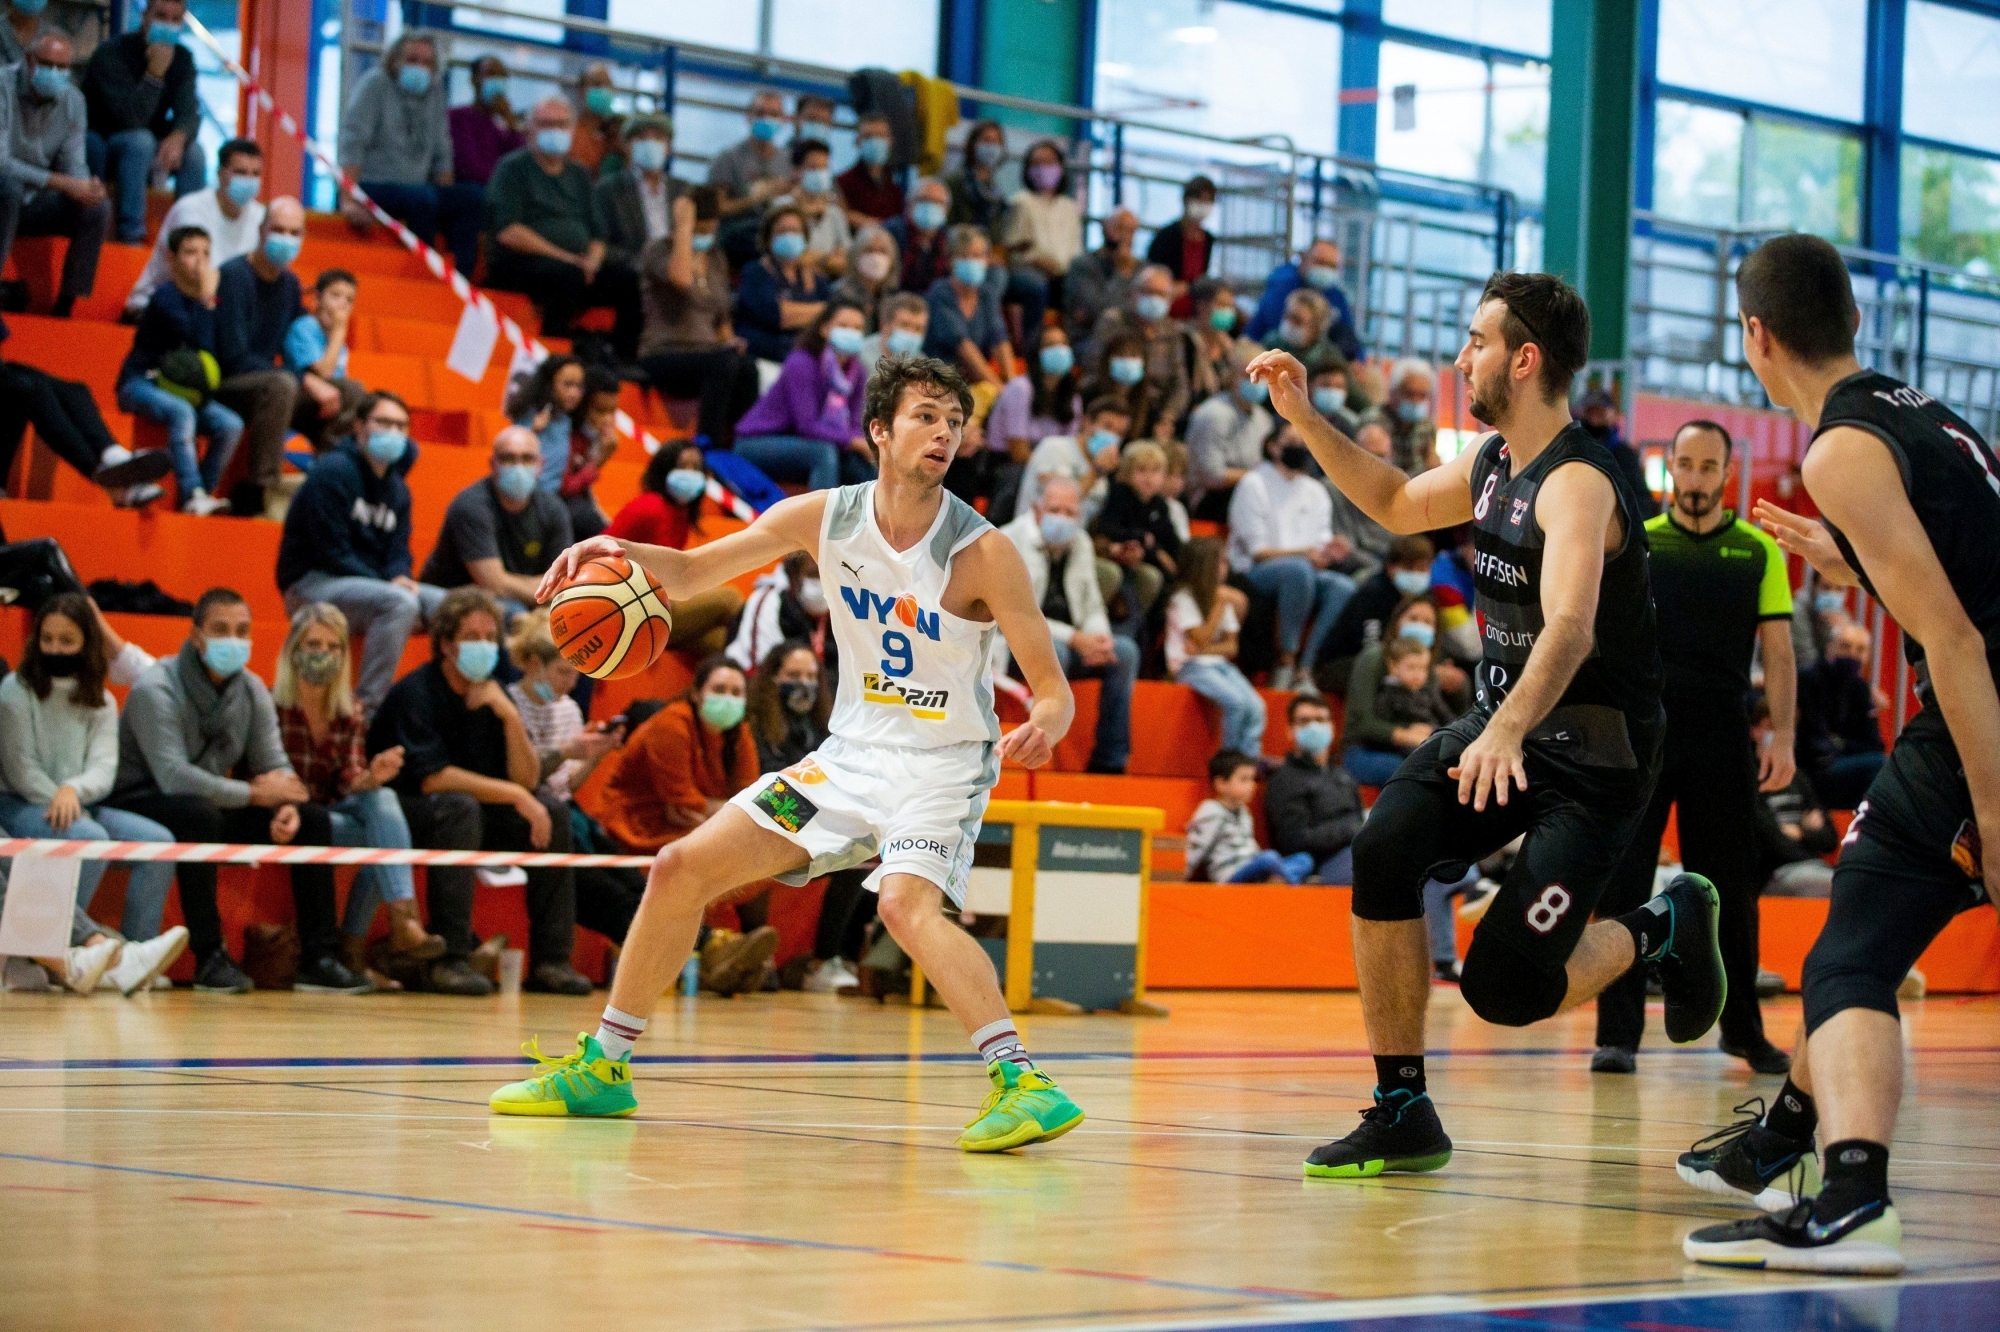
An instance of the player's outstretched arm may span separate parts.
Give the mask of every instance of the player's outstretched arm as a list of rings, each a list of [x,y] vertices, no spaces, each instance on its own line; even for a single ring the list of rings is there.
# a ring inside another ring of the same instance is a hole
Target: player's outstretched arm
[[[1028,722],[1005,735],[998,746],[999,757],[1032,769],[1042,766],[1051,760],[1054,746],[1067,733],[1073,718],[1075,701],[1055,652],[1048,625],[1033,597],[1027,569],[1013,543],[995,530],[984,535],[958,556],[959,564],[974,580],[968,589],[992,614],[1011,651],[1034,698]]]
[[[1825,526],[1817,520],[1785,510],[1767,500],[1757,500],[1753,516],[1786,553],[1800,556],[1813,566],[1823,581],[1838,587],[1858,586],[1858,577],[1848,564]]]
[[[596,557],[621,555],[650,572],[670,600],[679,600],[710,589],[741,574],[764,567],[798,549],[816,548],[825,501],[825,491],[792,497],[775,504],[744,529],[687,551],[600,535],[563,550],[545,574],[535,596],[540,603],[549,600],[582,564]]]
[[[1831,430],[1815,441],[1804,466],[1804,480],[1816,504],[1847,537],[1868,573],[1879,598],[1901,628],[1924,647],[1933,689],[1963,765],[1983,846],[1984,878],[1989,896],[2000,905],[2000,703],[1983,638],[1966,613],[1908,499],[1900,471],[1884,442],[1863,430],[1842,427]]]
[[[1420,533],[1463,523],[1472,519],[1471,472],[1477,449],[1463,449],[1452,461],[1411,479],[1396,467],[1375,457],[1334,428],[1312,405],[1304,366],[1289,353],[1272,349],[1253,360],[1246,371],[1253,380],[1268,385],[1272,407],[1299,432],[1334,486],[1383,527],[1396,534]]]

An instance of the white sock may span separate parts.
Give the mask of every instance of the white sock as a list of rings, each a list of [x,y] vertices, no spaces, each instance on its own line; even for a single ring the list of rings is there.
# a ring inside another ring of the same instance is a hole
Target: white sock
[[[972,1034],[971,1039],[989,1068],[994,1064],[1004,1060],[1025,1069],[1032,1069],[1034,1064],[1023,1044],[1013,1019],[1003,1019],[984,1026]]]
[[[607,1004],[595,1036],[607,1058],[616,1061],[627,1059],[637,1040],[646,1029],[649,1019],[629,1014]]]

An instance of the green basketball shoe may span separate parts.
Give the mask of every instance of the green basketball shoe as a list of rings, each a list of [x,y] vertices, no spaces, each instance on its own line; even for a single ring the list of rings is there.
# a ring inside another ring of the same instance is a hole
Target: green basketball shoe
[[[638,1108],[631,1084],[628,1059],[613,1061],[607,1057],[593,1035],[578,1034],[576,1053],[554,1059],[540,1053],[537,1037],[521,1047],[524,1054],[538,1061],[535,1076],[498,1088],[489,1098],[490,1109],[498,1114],[546,1116],[621,1117],[633,1115]]]
[[[963,1130],[957,1144],[967,1152],[999,1152],[1021,1147],[1033,1142],[1053,1140],[1079,1125],[1086,1116],[1043,1071],[1002,1060],[987,1069],[994,1088],[983,1104],[979,1115]]]

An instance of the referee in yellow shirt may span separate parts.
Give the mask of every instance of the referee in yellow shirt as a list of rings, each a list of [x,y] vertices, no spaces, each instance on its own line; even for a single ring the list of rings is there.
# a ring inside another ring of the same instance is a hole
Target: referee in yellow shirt
[[[1721,898],[1720,941],[1730,989],[1720,1022],[1723,1049],[1768,1075],[1788,1072],[1790,1057],[1766,1038],[1754,987],[1759,967],[1757,790],[1780,790],[1793,780],[1796,677],[1789,622],[1793,603],[1784,557],[1772,538],[1723,505],[1733,444],[1724,426],[1697,419],[1680,427],[1668,452],[1675,493],[1668,511],[1646,522],[1665,682],[1666,735],[1662,771],[1646,814],[1597,910],[1604,919],[1635,909],[1648,899],[1669,807],[1678,805],[1678,839],[1685,868],[1714,882]],[[1645,968],[1636,968],[1599,994],[1594,1072],[1631,1073],[1644,1028]],[[1747,714],[1753,645],[1762,645],[1765,686],[1774,735],[1760,755],[1753,745]]]

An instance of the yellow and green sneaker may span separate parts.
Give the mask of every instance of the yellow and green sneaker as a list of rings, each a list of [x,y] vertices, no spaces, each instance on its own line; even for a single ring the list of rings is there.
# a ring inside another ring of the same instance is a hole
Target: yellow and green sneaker
[[[631,1116],[637,1109],[627,1060],[613,1061],[607,1057],[593,1035],[578,1034],[576,1053],[554,1059],[542,1054],[536,1037],[522,1047],[523,1053],[538,1062],[535,1076],[499,1088],[488,1098],[491,1111],[506,1115],[617,1117]]]
[[[994,1088],[983,1104],[979,1115],[964,1129],[957,1144],[967,1152],[1000,1152],[1059,1137],[1082,1122],[1085,1114],[1044,1072],[1002,1060],[987,1069]]]

